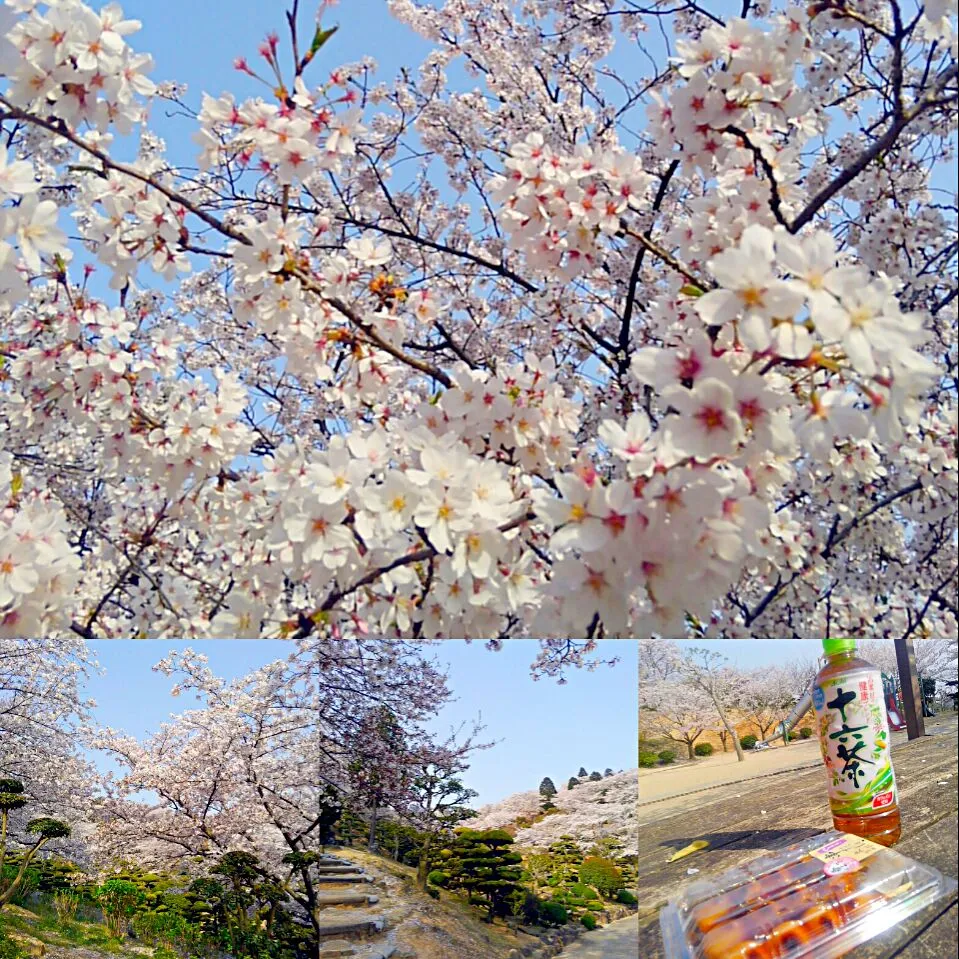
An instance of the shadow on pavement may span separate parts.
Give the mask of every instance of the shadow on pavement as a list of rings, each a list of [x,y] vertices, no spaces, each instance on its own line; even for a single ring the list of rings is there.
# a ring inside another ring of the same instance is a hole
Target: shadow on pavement
[[[705,833],[689,837],[679,837],[671,839],[661,845],[676,852],[695,841],[702,840],[709,842],[709,847],[704,852],[720,848],[757,849],[767,850],[774,847],[782,846],[821,834],[822,829],[751,830]],[[698,859],[698,853],[694,855]]]

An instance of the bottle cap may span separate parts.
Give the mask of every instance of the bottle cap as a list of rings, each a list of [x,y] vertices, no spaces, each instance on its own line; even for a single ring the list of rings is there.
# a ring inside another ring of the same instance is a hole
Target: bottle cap
[[[858,640],[851,638],[834,638],[832,639],[823,639],[822,643],[824,652],[828,656],[849,652],[855,652]]]

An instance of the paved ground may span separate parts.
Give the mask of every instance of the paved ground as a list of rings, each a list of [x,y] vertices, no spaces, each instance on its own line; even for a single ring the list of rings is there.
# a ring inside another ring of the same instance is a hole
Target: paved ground
[[[635,959],[639,954],[639,930],[637,917],[633,915],[609,924],[601,929],[586,933],[581,939],[567,947],[560,955],[556,959]]]
[[[817,739],[811,739],[756,752],[745,751],[745,762],[739,763],[734,752],[720,753],[693,762],[639,771],[640,804],[656,802],[660,809],[659,800],[683,796],[695,791],[725,784],[729,784],[788,771],[812,767],[822,763]],[[926,733],[933,735],[951,731],[954,736],[957,720],[955,713],[926,718]],[[892,745],[907,741],[906,731],[891,734]]]

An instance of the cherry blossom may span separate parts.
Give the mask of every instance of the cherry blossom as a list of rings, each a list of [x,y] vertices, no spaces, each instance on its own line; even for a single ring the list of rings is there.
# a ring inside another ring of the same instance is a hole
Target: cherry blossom
[[[0,110],[8,140],[0,165],[0,480],[1,627],[5,635],[359,637],[372,630],[391,636],[818,635],[862,629],[862,607],[888,635],[948,633],[956,627],[956,206],[948,189],[956,105],[955,4],[877,0],[862,10],[834,4],[749,3],[738,17],[689,6],[658,10],[543,0],[390,1],[397,30],[412,30],[431,45],[423,63],[385,77],[370,58],[339,64],[335,36],[311,51],[317,20],[292,17],[290,44],[270,34],[255,64],[236,51],[247,94],[196,92],[153,80],[138,25],[114,3],[98,11],[80,0],[20,1],[2,6]],[[193,145],[174,157],[149,123],[157,109],[175,114]]]

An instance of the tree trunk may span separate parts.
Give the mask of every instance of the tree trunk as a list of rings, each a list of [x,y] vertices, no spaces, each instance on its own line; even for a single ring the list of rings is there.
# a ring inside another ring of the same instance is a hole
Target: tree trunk
[[[368,840],[368,852],[376,852],[376,836],[375,832],[377,823],[378,806],[374,800],[371,817]]]
[[[693,742],[687,742],[688,756],[689,760],[694,760],[695,756],[694,751],[694,747]]]
[[[745,758],[739,739],[734,727],[730,724],[724,711],[720,711],[720,717],[725,728],[732,740],[737,757],[737,761],[743,762]]]
[[[30,863],[39,849],[46,843],[46,839],[40,838],[24,855],[17,873],[9,887],[0,894],[0,909],[4,906],[12,899],[16,892]]]
[[[428,880],[430,859],[430,854],[432,846],[432,838],[431,834],[427,833],[421,850],[418,864],[416,877],[417,885],[420,889],[425,890],[428,884]]]
[[[6,843],[8,823],[8,812],[5,808],[0,816],[0,879],[2,879],[2,871],[6,856]]]

